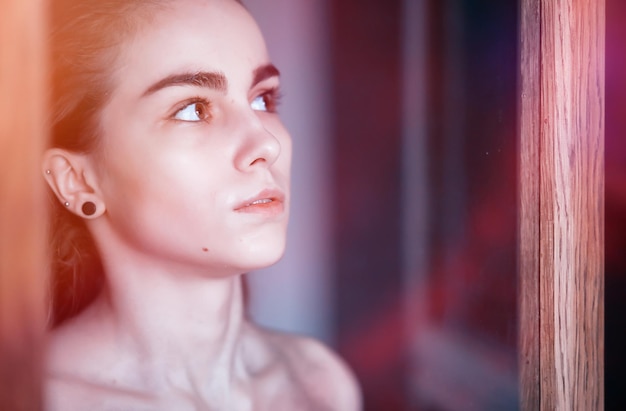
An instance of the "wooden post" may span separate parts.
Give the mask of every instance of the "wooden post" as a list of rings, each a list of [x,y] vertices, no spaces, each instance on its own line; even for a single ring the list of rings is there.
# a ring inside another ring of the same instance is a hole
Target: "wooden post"
[[[31,411],[42,409],[41,391],[42,342],[44,326],[45,286],[45,244],[46,240],[45,201],[43,193],[43,180],[39,165],[45,141],[45,79],[46,71],[44,43],[45,23],[45,0],[1,0],[0,5],[0,208],[0,410]]]
[[[519,278],[518,289],[519,353],[520,397],[522,410],[539,410],[540,398],[540,365],[539,354],[540,338],[539,327],[540,323],[539,308],[539,231],[540,227],[539,194],[539,140],[541,127],[539,119],[541,92],[540,83],[541,49],[540,26],[540,0],[523,0],[520,12],[520,94],[519,104],[520,110],[520,125],[519,152],[520,157],[519,196],[520,204],[518,274]]]
[[[520,334],[521,403],[523,410],[602,410],[604,406],[603,380],[604,312],[604,58],[605,0],[522,0],[521,40],[520,187]]]

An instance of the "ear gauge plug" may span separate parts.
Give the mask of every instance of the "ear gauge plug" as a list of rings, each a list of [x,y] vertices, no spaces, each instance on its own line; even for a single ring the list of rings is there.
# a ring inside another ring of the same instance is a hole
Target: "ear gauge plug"
[[[88,201],[84,203],[81,208],[82,212],[86,215],[89,216],[93,215],[96,211],[96,206],[93,202],[89,201]]]

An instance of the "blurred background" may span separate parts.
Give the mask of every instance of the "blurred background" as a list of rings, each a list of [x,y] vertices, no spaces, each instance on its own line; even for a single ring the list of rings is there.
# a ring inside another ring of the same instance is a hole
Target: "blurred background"
[[[291,218],[287,254],[278,265],[249,275],[251,316],[266,326],[313,336],[337,350],[357,375],[363,391],[366,410],[481,411],[518,409],[517,328],[517,146],[518,0],[250,0],[245,2],[264,32],[273,61],[281,69],[284,98],[280,113],[294,140]],[[622,409],[619,391],[625,316],[621,315],[625,286],[626,196],[625,97],[624,22],[626,7],[618,0],[607,0],[607,173],[606,184],[607,254],[606,409]]]
[[[626,367],[626,280],[626,24],[626,3],[622,0],[607,0],[606,79],[606,188],[605,196],[606,206],[605,256],[606,260],[605,281],[605,392],[606,396],[605,407],[606,411],[626,409],[626,397],[624,393],[624,371]]]
[[[285,98],[280,112],[294,139],[293,200],[288,250],[281,264],[250,276],[252,315],[264,325],[317,337],[336,349],[355,371],[363,390],[366,410],[514,410],[518,409],[516,334],[517,118],[518,0],[248,0],[248,6],[264,32],[273,59],[282,70]],[[606,0],[606,276],[605,409],[626,409],[622,373],[626,363],[626,252],[626,24],[626,4],[621,0]]]
[[[516,154],[517,2],[497,0],[346,0],[339,2],[312,0],[257,0],[246,3],[264,31],[272,58],[283,73],[284,102],[280,112],[294,139],[291,221],[287,254],[277,266],[250,275],[252,316],[264,325],[314,336],[333,346],[354,370],[362,386],[366,410],[517,410],[516,325]]]

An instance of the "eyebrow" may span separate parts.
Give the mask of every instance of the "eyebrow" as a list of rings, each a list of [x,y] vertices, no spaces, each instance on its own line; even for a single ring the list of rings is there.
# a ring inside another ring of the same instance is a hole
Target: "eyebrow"
[[[225,93],[228,88],[228,82],[226,76],[220,72],[205,72],[201,71],[199,72],[174,74],[166,77],[151,85],[142,95],[143,98],[165,88],[173,86],[189,85],[190,86],[203,87],[216,90]]]
[[[201,71],[197,72],[189,72],[170,75],[160,80],[149,87],[142,95],[143,98],[167,87],[184,85],[208,88],[225,93],[228,89],[228,81],[225,75],[221,72],[208,72]],[[280,77],[280,72],[272,63],[257,67],[253,72],[253,80],[250,88],[267,79],[273,77]]]
[[[269,78],[274,77],[279,77],[280,73],[278,69],[272,64],[266,64],[255,69],[253,73],[253,80],[250,88],[252,88],[261,82]]]

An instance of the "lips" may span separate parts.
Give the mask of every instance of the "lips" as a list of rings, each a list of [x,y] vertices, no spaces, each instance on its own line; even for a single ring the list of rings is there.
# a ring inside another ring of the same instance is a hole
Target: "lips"
[[[283,213],[284,207],[284,195],[281,191],[274,189],[267,189],[262,191],[250,198],[242,202],[237,206],[235,207],[235,211],[241,212],[252,213],[275,214]]]

